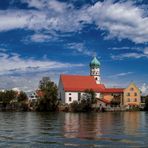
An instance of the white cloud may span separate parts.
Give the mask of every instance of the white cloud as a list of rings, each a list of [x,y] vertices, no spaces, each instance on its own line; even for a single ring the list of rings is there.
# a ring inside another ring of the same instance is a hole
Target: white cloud
[[[32,58],[24,59],[20,57],[21,56],[15,53],[8,54],[4,53],[0,53],[0,75],[8,74],[12,74],[16,72],[21,73],[28,72],[26,73],[31,72],[46,71],[52,69],[59,69],[63,68],[76,67],[83,66],[82,64],[78,64],[64,63],[55,61],[45,60],[36,60]]]
[[[121,2],[115,3],[110,2],[112,1],[107,1],[105,2],[98,2],[93,6],[89,8],[90,15],[94,18],[93,19],[97,25],[97,26],[103,30],[107,30],[109,33],[108,39],[109,38],[116,37],[120,39],[128,38],[128,39],[133,41],[137,43],[141,43],[148,42],[148,27],[147,29],[148,23],[148,17],[144,16],[145,13],[143,9],[141,9],[134,5],[128,2],[120,3]]]
[[[139,48],[135,49],[139,52],[133,52],[125,53],[117,55],[113,55],[112,53],[111,58],[114,60],[121,60],[126,59],[133,58],[137,59],[145,57],[146,58],[148,58],[148,47],[146,47],[142,49]]]
[[[45,42],[50,41],[48,40],[52,38],[51,37],[47,35],[43,34],[35,34],[30,37],[31,41],[36,42]]]
[[[85,55],[92,56],[96,53],[92,51],[87,49],[84,44],[85,43],[68,43],[66,46],[66,48],[72,49],[77,51],[77,52],[81,53]]]
[[[134,73],[132,72],[122,72],[124,73],[120,73],[109,76],[111,78],[123,77]]]
[[[148,17],[144,14],[146,14],[146,10],[138,7],[139,6],[134,5],[130,2],[122,2],[114,3],[111,1],[97,2],[93,5],[84,6],[79,9],[74,8],[74,6],[65,2],[61,2],[54,0],[46,1],[48,0],[22,0],[22,2],[28,3],[28,7],[33,7],[38,9],[23,10],[17,9],[19,10],[0,10],[0,31],[5,31],[13,29],[28,29],[32,30],[37,31],[45,30],[49,32],[54,30],[62,32],[75,32],[79,31],[83,29],[84,24],[94,24],[100,29],[104,30],[108,32],[108,35],[104,38],[112,38],[116,37],[119,39],[124,39],[126,38],[136,43],[143,43],[148,42]]]
[[[145,82],[141,87],[140,90],[142,91],[142,95],[145,95],[143,96],[148,95],[148,86]]]
[[[130,47],[124,46],[126,47],[111,47],[107,48],[109,49],[117,51],[122,50],[131,50],[129,51],[133,50],[137,51],[141,51],[141,48],[139,47]]]

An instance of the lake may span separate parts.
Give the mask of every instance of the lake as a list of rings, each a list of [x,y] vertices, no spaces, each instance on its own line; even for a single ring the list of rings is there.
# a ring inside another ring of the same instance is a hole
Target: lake
[[[72,147],[86,148],[109,147],[143,147],[148,145],[148,112],[122,112],[90,113],[89,114],[83,113],[51,113],[23,112],[0,112],[0,147],[11,147],[15,148],[24,147],[32,147],[36,148],[39,147],[43,148],[49,147],[53,148]]]

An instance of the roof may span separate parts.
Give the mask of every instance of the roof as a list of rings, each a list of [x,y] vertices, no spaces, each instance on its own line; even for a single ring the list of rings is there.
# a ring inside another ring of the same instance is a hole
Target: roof
[[[96,68],[100,67],[100,63],[96,57],[94,57],[92,61],[90,63],[90,67],[98,67]]]
[[[101,92],[104,93],[123,93],[124,89],[125,88],[106,88]]]
[[[105,88],[104,84],[96,84],[96,82],[93,76],[89,76],[73,75],[61,75],[60,78],[61,80],[65,91],[85,91],[87,89],[91,89],[96,92],[100,92],[104,90]]]
[[[101,99],[98,98],[98,100],[102,101],[102,102],[107,104],[111,104],[111,101],[108,100],[103,98]]]

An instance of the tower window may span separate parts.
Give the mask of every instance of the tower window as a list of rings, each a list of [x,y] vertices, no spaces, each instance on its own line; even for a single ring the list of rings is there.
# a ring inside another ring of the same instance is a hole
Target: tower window
[[[94,79],[98,80],[97,77]]]

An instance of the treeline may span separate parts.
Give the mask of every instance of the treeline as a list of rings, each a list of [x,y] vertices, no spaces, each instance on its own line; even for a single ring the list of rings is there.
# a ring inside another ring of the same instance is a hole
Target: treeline
[[[18,92],[11,90],[6,90],[2,92],[0,92],[0,110],[3,111],[11,110],[20,111],[27,111],[28,109],[28,98],[25,92],[22,91],[18,93]]]
[[[0,111],[12,111],[10,110],[17,111],[37,111],[41,112],[46,111],[46,112],[59,111],[63,111],[82,112],[87,112],[94,111],[95,108],[96,110],[96,106],[95,106],[97,101],[96,98],[96,93],[92,90],[85,90],[84,94],[82,95],[81,96],[79,101],[75,101],[72,103],[68,105],[69,104],[63,104],[58,97],[58,92],[57,85],[53,82],[51,81],[49,77],[43,77],[41,81],[40,80],[38,89],[41,93],[37,95],[37,100],[33,102],[28,100],[28,98],[25,92],[21,91],[22,92],[18,92],[11,90],[7,90],[3,92],[0,92]],[[144,110],[148,111],[148,96],[145,96],[141,98],[144,100],[145,104]],[[119,105],[119,104],[116,100],[111,103],[115,106],[115,105]]]
[[[148,111],[148,95],[146,96],[142,96],[142,99],[145,104],[144,110],[147,111]]]

